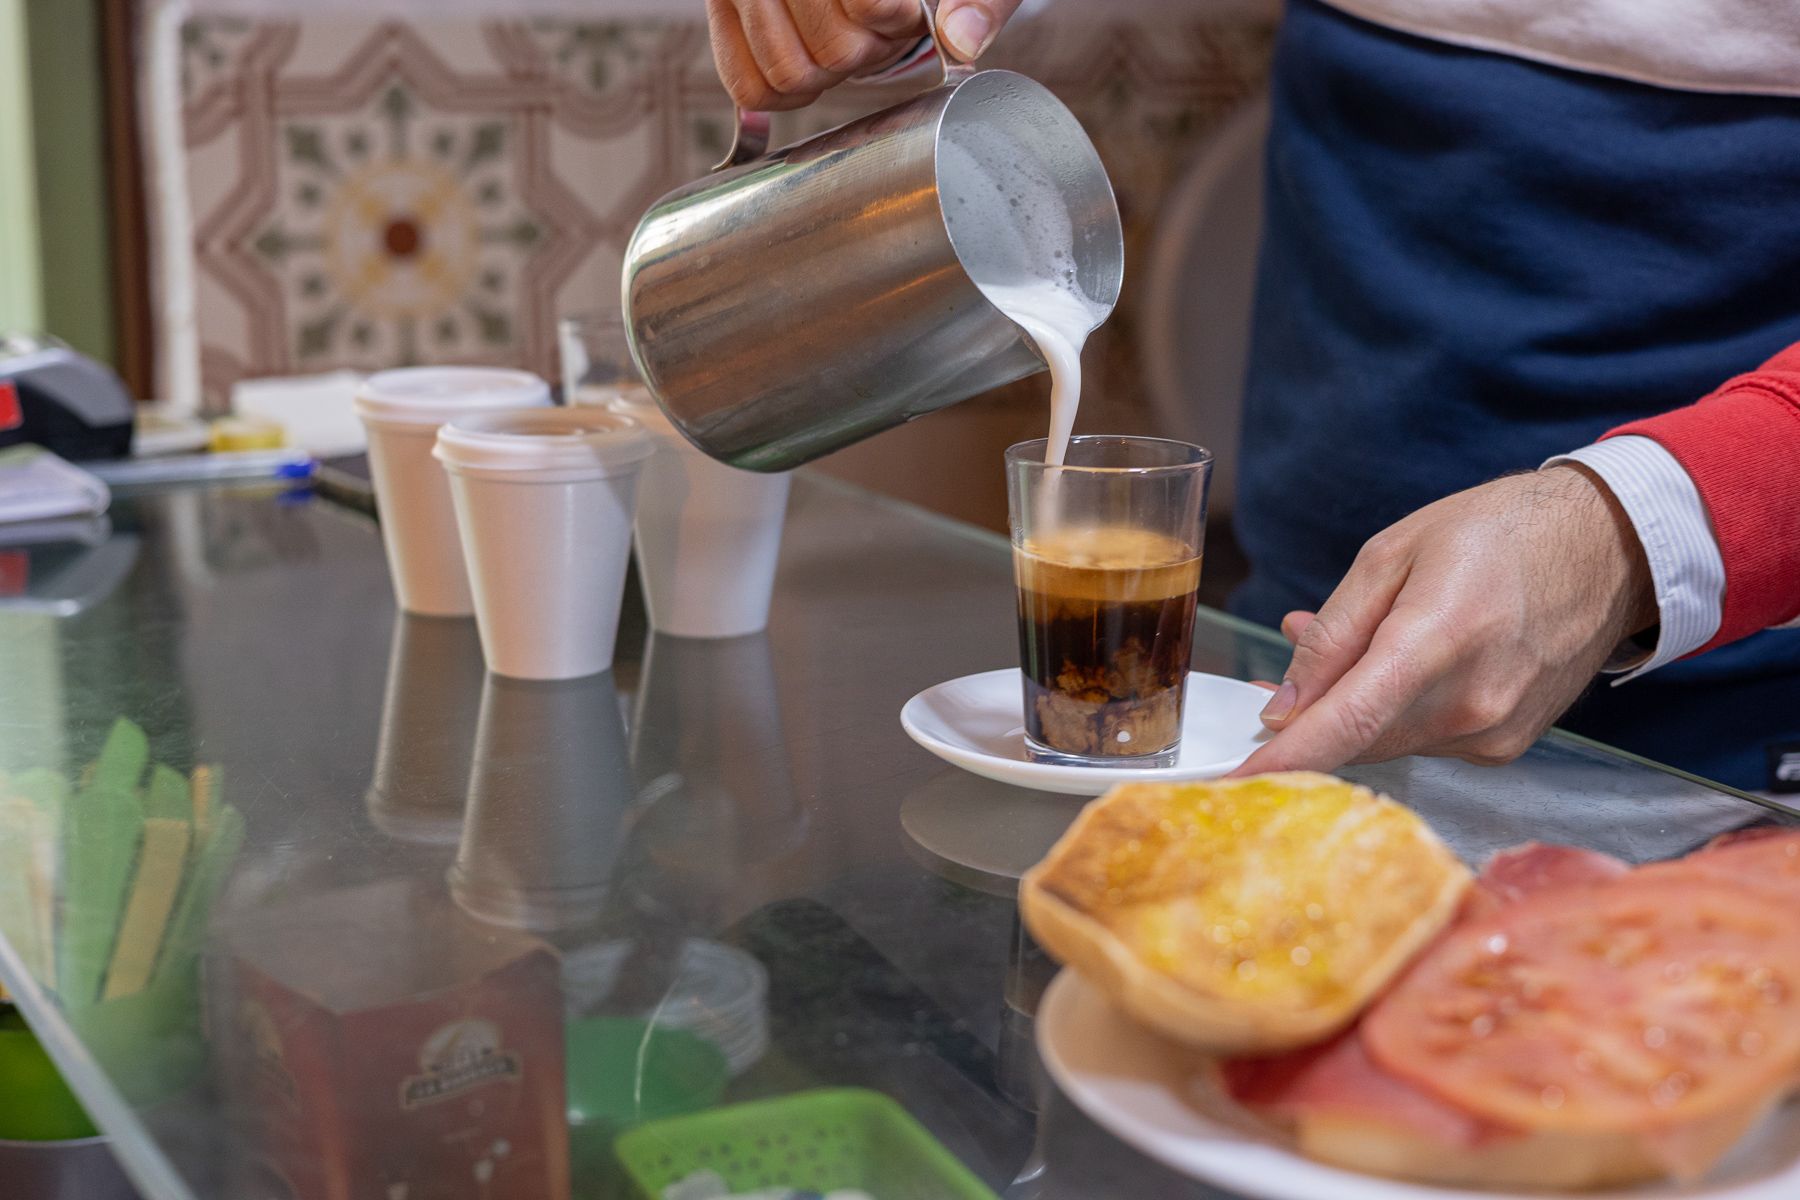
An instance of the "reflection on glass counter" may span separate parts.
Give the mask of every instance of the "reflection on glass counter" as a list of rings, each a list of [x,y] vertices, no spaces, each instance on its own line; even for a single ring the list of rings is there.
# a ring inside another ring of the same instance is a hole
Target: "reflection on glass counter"
[[[565,681],[525,681],[489,674],[482,690],[462,836],[448,883],[459,904],[476,916],[501,924],[542,931],[582,927],[598,919],[605,905],[633,794],[624,724],[611,671]]]
[[[779,857],[803,841],[808,821],[793,779],[771,643],[764,633],[721,639],[690,639],[653,632],[646,638],[631,731],[631,764],[638,783],[651,852],[661,866],[675,872],[709,872],[720,876],[713,886],[728,885],[733,874],[751,864]]]
[[[0,543],[0,608],[12,613],[34,612],[61,617],[74,616],[100,603],[115,590],[134,566],[140,547],[139,538],[125,532],[116,533],[107,515],[63,518],[5,525]]]
[[[561,993],[555,954],[537,939],[476,924],[433,890],[396,879],[314,895],[248,915],[223,930],[223,977],[213,998],[221,1089],[240,1137],[236,1171],[245,1194],[277,1200],[324,1200],[366,1196],[397,1200],[463,1195],[489,1200],[562,1200],[569,1195]]]
[[[211,916],[245,835],[239,810],[221,800],[219,770],[197,765],[188,776],[150,759],[148,739],[141,728],[122,718],[113,725],[98,758],[69,777],[45,767],[0,777],[0,932],[27,975],[14,990],[36,989],[53,1002],[132,1103],[152,1104],[190,1086],[204,1069],[198,1005],[199,964]]]
[[[390,836],[429,845],[455,844],[460,839],[468,783],[469,747],[474,740],[485,671],[478,637],[473,621],[396,612],[373,773],[365,798],[370,821]]]

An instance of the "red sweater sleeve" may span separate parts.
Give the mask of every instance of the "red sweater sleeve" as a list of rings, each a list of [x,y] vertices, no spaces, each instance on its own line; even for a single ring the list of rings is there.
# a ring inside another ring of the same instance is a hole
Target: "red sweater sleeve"
[[[1637,435],[1651,438],[1668,450],[1692,478],[1710,515],[1722,556],[1726,578],[1721,627],[1703,651],[1800,616],[1800,343],[1775,356],[1756,371],[1736,377],[1691,406],[1615,428],[1604,436]]]

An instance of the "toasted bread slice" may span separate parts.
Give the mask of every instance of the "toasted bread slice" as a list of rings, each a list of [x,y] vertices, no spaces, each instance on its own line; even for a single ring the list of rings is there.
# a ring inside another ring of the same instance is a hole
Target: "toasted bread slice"
[[[1021,910],[1039,944],[1099,986],[1121,1010],[1148,1027],[1192,1046],[1223,1054],[1271,1052],[1317,1041],[1345,1025],[1452,917],[1471,875],[1415,813],[1362,787],[1316,773],[1284,773],[1231,781],[1167,785],[1123,784],[1087,806],[1049,854],[1021,880]]]

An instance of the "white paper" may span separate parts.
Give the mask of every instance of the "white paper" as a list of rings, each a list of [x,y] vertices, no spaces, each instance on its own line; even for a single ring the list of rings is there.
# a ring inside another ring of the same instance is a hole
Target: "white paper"
[[[0,451],[0,524],[104,513],[110,504],[110,491],[100,479],[38,446],[17,446]]]
[[[282,426],[289,445],[323,458],[359,453],[366,449],[366,432],[354,409],[354,397],[363,376],[347,370],[308,376],[258,378],[241,381],[232,389],[231,408],[238,416],[268,419]]]

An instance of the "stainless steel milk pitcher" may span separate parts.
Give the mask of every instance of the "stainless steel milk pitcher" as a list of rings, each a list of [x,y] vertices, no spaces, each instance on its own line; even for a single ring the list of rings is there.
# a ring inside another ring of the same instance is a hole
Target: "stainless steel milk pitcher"
[[[624,255],[623,304],[632,353],[650,389],[675,424],[704,452],[738,467],[772,472],[788,468],[1046,367],[1027,337],[984,296],[984,289],[1019,281],[997,276],[991,248],[999,231],[961,194],[981,183],[957,165],[1000,141],[1026,162],[987,164],[1002,175],[1019,166],[1069,223],[1071,259],[1042,264],[1044,273],[1072,266],[1078,286],[1097,305],[1096,326],[1117,302],[1124,247],[1116,202],[1099,156],[1072,113],[1043,86],[1017,73],[958,65],[939,44],[943,83],[907,101],[749,162],[766,144],[766,114],[745,113],[737,150],[715,173],[664,196],[644,215]],[[922,0],[935,39],[934,2]]]

